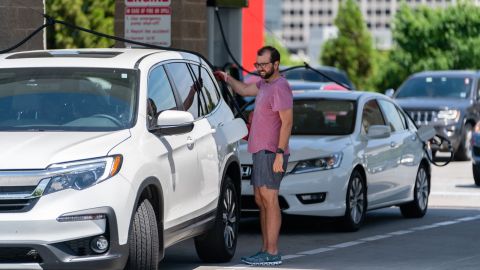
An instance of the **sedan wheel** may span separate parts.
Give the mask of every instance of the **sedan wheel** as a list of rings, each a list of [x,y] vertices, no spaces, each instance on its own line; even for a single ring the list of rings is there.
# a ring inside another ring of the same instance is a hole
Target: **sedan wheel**
[[[358,230],[363,223],[365,219],[367,207],[367,201],[366,194],[365,181],[362,175],[358,171],[354,171],[351,176],[349,181],[346,198],[346,211],[342,221],[344,229],[348,231],[354,231]]]
[[[414,195],[414,200],[408,204],[402,205],[400,207],[401,212],[404,217],[409,218],[418,218],[422,217],[426,214],[428,207],[429,190],[430,182],[430,177],[427,172],[426,165],[421,164],[417,173],[415,182]]]

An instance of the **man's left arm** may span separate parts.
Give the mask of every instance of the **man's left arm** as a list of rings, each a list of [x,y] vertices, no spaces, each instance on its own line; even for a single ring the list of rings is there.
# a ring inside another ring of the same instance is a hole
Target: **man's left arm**
[[[289,140],[293,123],[293,109],[289,109],[283,110],[278,111],[281,121],[281,126],[279,138],[278,148],[286,150]],[[275,159],[273,166],[273,170],[275,173],[284,172],[283,165],[283,154],[277,153]]]

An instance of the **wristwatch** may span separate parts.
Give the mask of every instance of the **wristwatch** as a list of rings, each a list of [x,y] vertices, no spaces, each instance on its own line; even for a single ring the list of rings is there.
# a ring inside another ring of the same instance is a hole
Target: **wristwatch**
[[[279,154],[284,154],[284,150],[281,148],[277,148],[276,153]]]

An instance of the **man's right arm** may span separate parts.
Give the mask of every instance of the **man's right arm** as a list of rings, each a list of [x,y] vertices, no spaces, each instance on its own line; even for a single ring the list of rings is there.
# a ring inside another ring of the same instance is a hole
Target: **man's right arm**
[[[226,72],[220,71],[215,71],[214,74],[217,80],[220,80],[225,82],[238,94],[242,96],[255,96],[257,95],[259,90],[258,89],[255,83],[249,84],[244,83],[235,79],[227,74]]]

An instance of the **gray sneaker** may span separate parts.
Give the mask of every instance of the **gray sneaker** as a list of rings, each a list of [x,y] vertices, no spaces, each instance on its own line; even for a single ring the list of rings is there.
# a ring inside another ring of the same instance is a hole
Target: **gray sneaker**
[[[241,257],[241,261],[245,263],[247,262],[245,261],[249,258],[256,257],[264,253],[264,251],[260,251],[254,254],[255,255]]]
[[[245,260],[241,260],[246,264],[256,266],[271,266],[278,265],[282,264],[282,260],[280,255],[274,255],[268,253],[268,252],[264,252],[256,256],[253,256],[245,258]]]

